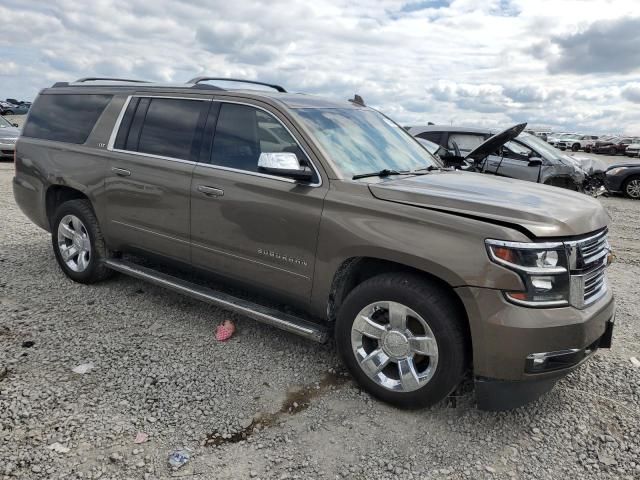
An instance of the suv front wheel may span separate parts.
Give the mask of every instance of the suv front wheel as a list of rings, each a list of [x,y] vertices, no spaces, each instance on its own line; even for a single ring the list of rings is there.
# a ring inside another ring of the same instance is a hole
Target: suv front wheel
[[[466,365],[466,336],[463,324],[465,320],[459,309],[446,290],[431,282],[416,275],[391,273],[379,275],[360,284],[348,295],[339,311],[336,326],[336,341],[339,352],[348,369],[362,387],[381,400],[406,408],[420,408],[435,404],[451,393],[462,379]]]
[[[103,236],[92,208],[88,200],[71,200],[60,205],[55,213],[52,225],[52,242],[55,255],[58,263],[66,275],[73,280],[80,283],[94,283],[108,278],[112,273],[101,261],[107,257],[107,251]]]

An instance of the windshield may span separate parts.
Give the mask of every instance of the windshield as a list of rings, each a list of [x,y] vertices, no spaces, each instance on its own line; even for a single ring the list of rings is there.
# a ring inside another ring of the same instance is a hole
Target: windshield
[[[520,142],[541,154],[546,159],[573,163],[572,159],[567,155],[563,153],[559,150],[551,146],[551,145],[535,136],[522,132],[516,139]]]
[[[378,112],[371,110],[348,108],[304,108],[295,110],[334,163],[344,174],[349,176],[380,171],[384,169],[401,171],[425,168],[431,166],[440,166],[438,161],[409,134],[399,126]]]
[[[0,118],[0,128],[14,127],[13,126],[13,125],[3,117],[1,115]]]

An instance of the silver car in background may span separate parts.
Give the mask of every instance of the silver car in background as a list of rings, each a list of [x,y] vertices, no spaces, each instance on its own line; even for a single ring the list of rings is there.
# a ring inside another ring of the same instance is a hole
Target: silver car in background
[[[14,156],[16,142],[20,134],[20,131],[16,124],[10,122],[0,115],[0,160],[13,160]]]
[[[581,191],[587,175],[578,162],[538,137],[522,131],[525,127],[521,124],[494,135],[492,131],[485,129],[433,125],[409,128],[409,133],[419,139],[428,140],[444,148],[437,154],[447,164],[458,165],[462,159],[467,164],[473,163],[475,171],[529,181]],[[487,139],[494,138],[501,141],[492,142],[491,148],[483,148]]]

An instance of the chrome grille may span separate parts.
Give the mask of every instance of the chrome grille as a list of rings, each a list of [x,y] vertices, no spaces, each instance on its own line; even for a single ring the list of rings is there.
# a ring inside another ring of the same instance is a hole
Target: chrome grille
[[[595,302],[607,291],[606,270],[610,248],[607,237],[607,230],[603,230],[597,234],[587,238],[571,242],[567,242],[570,248],[571,276],[571,303],[578,308],[583,308]]]

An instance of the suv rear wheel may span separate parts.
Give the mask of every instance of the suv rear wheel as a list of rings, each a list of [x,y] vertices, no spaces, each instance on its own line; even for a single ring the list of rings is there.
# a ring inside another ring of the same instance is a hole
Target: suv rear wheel
[[[56,211],[52,225],[52,242],[55,255],[59,265],[67,276],[78,283],[94,283],[108,278],[112,273],[102,262],[108,255],[103,236],[90,204],[88,200],[71,200],[60,205]]]
[[[361,386],[381,400],[406,408],[418,408],[436,404],[452,392],[462,379],[466,365],[465,332],[461,312],[445,290],[416,275],[408,274],[382,274],[360,284],[346,298],[339,312],[336,325],[336,340],[338,349],[347,367]]]

